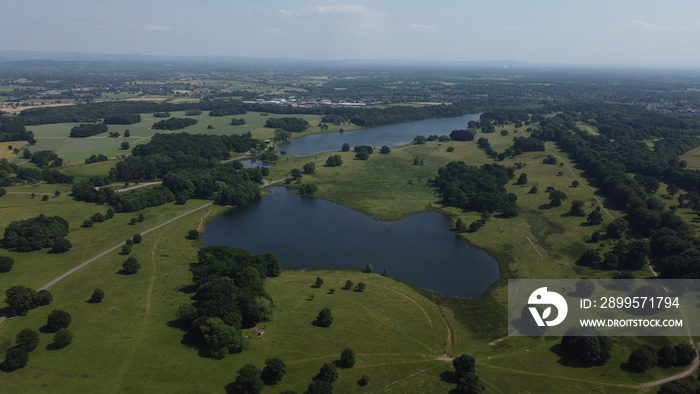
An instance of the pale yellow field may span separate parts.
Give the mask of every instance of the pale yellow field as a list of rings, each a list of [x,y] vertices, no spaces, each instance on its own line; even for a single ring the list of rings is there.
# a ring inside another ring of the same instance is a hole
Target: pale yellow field
[[[16,155],[13,150],[16,148],[22,150],[20,149],[29,143],[26,141],[12,141],[8,142],[0,142],[0,159],[5,159],[9,160],[13,159]],[[8,149],[9,145],[13,147],[13,149]]]

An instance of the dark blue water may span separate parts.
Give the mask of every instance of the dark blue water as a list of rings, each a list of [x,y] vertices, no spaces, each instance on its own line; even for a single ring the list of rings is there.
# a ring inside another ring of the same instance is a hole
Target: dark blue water
[[[266,168],[272,167],[276,164],[275,163],[267,162],[263,162],[262,160],[256,159],[245,159],[239,161],[243,164],[244,168],[252,168],[261,167],[261,168],[268,167]]]
[[[309,135],[281,145],[279,149],[285,151],[288,156],[308,156],[330,151],[339,151],[345,142],[349,143],[351,147],[358,145],[369,145],[374,147],[403,145],[412,142],[415,136],[420,135],[426,136],[433,135],[448,135],[453,130],[466,128],[469,121],[479,119],[480,114],[471,114],[457,117],[432,119],[390,125],[354,131]]]
[[[390,222],[380,221],[336,203],[317,198],[300,196],[281,187],[271,187],[271,194],[248,206],[234,209],[216,218],[204,231],[203,236],[206,246],[221,245],[245,249],[257,255],[268,251],[278,255],[283,267],[306,268],[363,268],[370,262],[377,273],[387,269],[389,276],[448,296],[477,297],[500,276],[498,262],[485,252],[473,247],[460,237],[449,231],[451,223],[447,216],[433,212],[422,213],[397,221]]]

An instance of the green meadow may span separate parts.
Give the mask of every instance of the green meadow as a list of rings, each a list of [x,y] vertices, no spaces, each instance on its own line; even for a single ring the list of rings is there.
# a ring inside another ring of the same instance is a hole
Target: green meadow
[[[576,266],[574,262],[588,247],[608,251],[612,242],[589,243],[590,235],[623,213],[603,205],[605,221],[601,226],[583,226],[585,218],[567,215],[572,200],[582,200],[587,214],[604,201],[571,160],[549,142],[544,152],[529,152],[498,164],[521,166],[506,189],[517,195],[522,214],[509,220],[492,216],[478,232],[461,234],[468,242],[499,259],[502,277],[479,299],[447,299],[384,276],[351,270],[285,270],[280,277],[267,279],[266,288],[276,307],[273,320],[259,324],[261,336],[245,330],[251,346],[246,351],[217,360],[201,356],[173,322],[178,305],[191,302],[189,264],[194,263],[200,242],[184,239],[190,229],[202,230],[208,221],[229,208],[211,205],[145,235],[132,251],[143,267],[136,275],[119,274],[124,257],[117,249],[50,287],[54,302],[0,324],[0,353],[12,346],[17,332],[24,328],[41,329],[51,309],[64,309],[74,317],[70,329],[76,337],[68,347],[58,350],[47,348],[53,334],[40,333],[40,346],[32,352],[28,366],[11,373],[0,373],[1,391],[14,392],[129,392],[220,393],[235,377],[235,372],[248,362],[262,369],[266,358],[279,357],[287,363],[288,373],[279,385],[266,387],[263,392],[278,392],[289,389],[302,393],[323,364],[337,360],[342,349],[352,347],[357,354],[357,364],[352,369],[339,369],[339,379],[334,385],[335,392],[445,392],[455,388],[450,359],[465,352],[477,358],[477,372],[490,392],[505,393],[522,391],[524,380],[531,391],[560,391],[565,383],[568,392],[638,392],[642,383],[668,376],[683,370],[654,368],[641,375],[620,369],[631,351],[644,342],[659,346],[680,341],[684,338],[615,338],[612,359],[603,367],[573,368],[556,353],[560,338],[505,337],[506,278],[549,278],[608,277],[609,273]],[[480,218],[479,214],[444,206],[428,183],[447,162],[460,159],[473,166],[493,162],[472,142],[434,142],[396,147],[388,154],[373,153],[367,161],[355,160],[353,152],[332,152],[298,158],[282,155],[267,180],[285,179],[292,170],[314,161],[317,173],[303,176],[301,182],[319,185],[317,196],[335,201],[381,220],[395,220],[426,210],[439,211],[468,224]],[[184,205],[168,204],[143,210],[145,221],[132,226],[127,223],[139,213],[117,213],[114,218],[86,229],[79,226],[94,213],[107,211],[108,206],[74,201],[69,195],[70,185],[8,186],[8,194],[0,199],[0,226],[41,214],[62,216],[70,223],[73,248],[65,254],[1,252],[16,259],[12,271],[0,275],[0,292],[16,284],[37,288],[97,254],[182,213],[209,203],[192,199]],[[102,153],[112,157],[124,154],[119,148],[120,142],[145,143],[156,131],[149,128],[157,119],[144,114],[141,124],[109,127],[111,131],[131,130],[132,138],[66,138],[73,124],[33,126],[38,142],[31,151],[54,148],[68,163],[61,170],[80,179],[107,174],[117,159],[86,165],[80,163],[91,154]],[[209,117],[204,114],[197,117],[199,124],[177,132],[220,134],[251,132],[258,139],[272,138],[273,130],[262,127],[267,117],[259,113],[243,114],[244,126],[230,126],[230,117]],[[510,135],[482,134],[499,153],[512,144],[512,137],[527,135],[523,128],[506,127]],[[335,323],[327,329],[311,325],[320,308],[331,307]],[[569,196],[560,207],[550,208],[545,190],[549,185]],[[350,127],[329,125],[329,130],[317,128],[320,115],[292,115],[306,118],[313,127],[295,137]],[[347,279],[367,284],[364,293],[341,289]],[[341,167],[324,168],[327,156],[340,153],[344,161]],[[96,287],[106,292],[104,302],[96,304],[86,302]],[[371,376],[370,386],[363,388],[356,384],[363,374]],[[557,166],[541,163],[548,153],[558,158]],[[514,184],[521,172],[528,175],[528,185]],[[322,288],[312,288],[316,276],[325,279]],[[416,156],[424,161],[422,165],[412,165]],[[535,184],[540,191],[529,193]]]

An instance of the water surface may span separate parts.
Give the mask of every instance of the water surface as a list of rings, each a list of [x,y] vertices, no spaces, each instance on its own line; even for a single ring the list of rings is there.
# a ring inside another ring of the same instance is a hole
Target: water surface
[[[285,151],[288,156],[307,156],[330,151],[339,151],[344,143],[349,143],[351,147],[358,145],[369,145],[374,147],[403,145],[411,142],[418,135],[428,136],[433,135],[449,135],[452,130],[466,128],[469,121],[479,119],[480,114],[469,114],[463,116],[431,119],[383,126],[353,131],[309,135],[281,145],[279,149]]]
[[[370,262],[378,273],[387,268],[389,276],[448,296],[477,297],[500,276],[497,261],[485,252],[473,247],[460,237],[449,231],[451,223],[447,216],[434,212],[425,212],[394,222],[380,221],[336,203],[317,198],[300,196],[282,187],[271,187],[270,194],[245,207],[234,209],[216,218],[204,230],[203,236],[206,246],[221,245],[246,249],[255,255],[270,251],[278,255],[283,267],[306,268],[363,268]]]

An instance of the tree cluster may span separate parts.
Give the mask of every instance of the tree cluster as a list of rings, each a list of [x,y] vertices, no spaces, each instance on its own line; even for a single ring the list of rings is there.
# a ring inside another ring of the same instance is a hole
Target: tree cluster
[[[448,163],[446,167],[441,167],[438,171],[438,175],[431,181],[431,185],[436,187],[445,204],[461,208],[467,211],[479,211],[498,212],[507,217],[517,216],[518,208],[516,204],[517,198],[513,193],[507,193],[505,186],[514,175],[514,170],[497,164],[486,164],[480,167],[467,166],[463,161]]]
[[[466,129],[457,129],[459,130],[454,130],[450,133],[449,137],[451,140],[458,141],[472,141],[474,138],[474,132],[470,130]]]
[[[104,123],[97,123],[95,124],[81,124],[72,128],[70,132],[70,137],[78,138],[82,138],[104,133],[108,131],[108,126]]]
[[[679,367],[686,366],[692,363],[697,356],[697,354],[693,346],[686,342],[682,342],[674,346],[665,345],[657,349],[652,346],[647,344],[643,345],[631,352],[628,361],[629,366],[637,372],[644,372],[649,369],[658,366],[666,368],[671,367]]]
[[[277,129],[277,128],[282,129],[288,132],[296,133],[304,131],[310,127],[309,122],[301,118],[293,117],[284,117],[282,118],[269,118],[266,120],[265,127]]]
[[[141,115],[137,114],[116,114],[107,117],[104,119],[104,123],[107,124],[128,125],[137,123],[141,122]]]
[[[4,247],[9,249],[12,248],[19,252],[28,252],[45,248],[53,247],[60,243],[67,242],[64,237],[69,233],[69,226],[67,221],[58,216],[48,217],[42,214],[37,217],[24,220],[16,221],[11,222],[5,229],[4,234]]]
[[[189,118],[175,118],[173,117],[166,120],[162,120],[157,122],[153,124],[152,129],[167,130],[174,130],[183,129],[187,127],[198,123],[197,119]]]
[[[191,268],[195,290],[195,305],[187,307],[178,312],[178,320],[194,334],[212,357],[221,358],[228,352],[242,351],[246,346],[246,342],[240,333],[240,329],[255,326],[258,322],[270,319],[274,309],[270,297],[264,290],[264,278],[278,276],[281,269],[279,261],[275,255],[270,253],[255,256],[244,250],[221,247],[205,247],[199,251],[197,264],[193,264]]]

